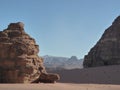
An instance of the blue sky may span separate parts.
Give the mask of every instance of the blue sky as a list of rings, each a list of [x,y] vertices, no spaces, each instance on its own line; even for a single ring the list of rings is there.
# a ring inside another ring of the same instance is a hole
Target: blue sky
[[[17,22],[22,21],[25,25],[25,31],[30,34],[33,38],[35,38],[37,43],[40,47],[40,51],[39,55],[41,56],[45,55],[62,56],[69,57],[73,55],[77,56],[79,58],[83,58],[88,52],[96,43],[99,40],[105,29],[109,27],[117,16],[120,15],[120,0],[0,0],[0,30],[7,28],[7,25],[11,22]]]

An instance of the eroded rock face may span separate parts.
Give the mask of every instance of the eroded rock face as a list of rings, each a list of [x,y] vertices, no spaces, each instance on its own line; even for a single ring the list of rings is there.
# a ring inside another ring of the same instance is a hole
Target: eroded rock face
[[[43,65],[43,60],[42,58],[38,56],[39,48],[38,44],[37,46],[35,40],[28,35],[24,30],[24,24],[20,22],[16,23],[11,23],[8,27],[8,28],[2,31],[0,31],[0,83],[29,83],[33,82],[39,78],[40,78],[42,74],[46,74],[47,76],[47,73]],[[53,75],[54,77],[54,74]]]
[[[58,74],[50,74],[42,73],[39,78],[32,82],[33,83],[37,83],[41,82],[46,83],[54,83],[61,78],[59,76]]]
[[[97,43],[90,51],[88,54],[88,55],[85,56],[83,65],[84,65],[85,68],[88,67],[104,66],[109,65],[116,65],[120,64],[120,16],[118,16],[109,28],[105,30],[105,31],[101,38]]]

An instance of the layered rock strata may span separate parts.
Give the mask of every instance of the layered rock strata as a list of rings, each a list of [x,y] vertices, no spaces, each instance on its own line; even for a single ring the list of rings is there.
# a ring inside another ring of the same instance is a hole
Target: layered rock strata
[[[29,36],[24,30],[24,24],[20,22],[16,23],[11,23],[8,27],[8,28],[2,31],[0,31],[0,83],[30,83],[35,81],[39,78],[42,78],[45,73],[47,75],[48,75],[46,71],[44,66],[43,65],[43,60],[42,58],[38,56],[39,48],[39,47],[36,43],[34,39]],[[57,79],[52,79],[52,82],[59,79],[59,76],[55,74],[56,75],[52,74],[52,75],[57,77]],[[45,79],[46,82],[51,82],[47,79],[47,80]],[[45,77],[46,79],[47,77],[47,76]],[[41,81],[44,82],[44,81],[45,80]],[[40,80],[39,82],[41,82]],[[42,74],[42,77],[41,76]]]
[[[106,29],[101,38],[93,48],[89,51],[88,55],[85,56],[83,66],[84,64],[85,69],[87,67],[94,67],[101,66],[112,65],[116,65],[120,64],[120,16],[118,16],[114,21],[111,26],[107,29]]]

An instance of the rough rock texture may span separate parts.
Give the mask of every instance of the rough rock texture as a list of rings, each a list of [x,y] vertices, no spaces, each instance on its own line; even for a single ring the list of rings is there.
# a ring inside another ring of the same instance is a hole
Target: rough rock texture
[[[44,74],[48,75],[43,65],[43,60],[42,58],[38,56],[39,48],[38,44],[37,46],[34,39],[30,37],[26,32],[25,34],[24,28],[24,24],[20,22],[17,23],[11,23],[8,27],[8,28],[2,31],[0,31],[0,83],[29,83],[33,82],[39,78],[42,78],[41,75]],[[52,75],[58,78],[56,79],[56,78],[54,79],[52,78],[53,81],[59,79],[60,78],[53,74]],[[48,81],[49,83],[49,80],[47,78],[46,83]]]
[[[42,73],[39,78],[32,82],[33,83],[37,83],[41,82],[46,83],[54,83],[61,78],[59,76],[58,74],[50,74]]]
[[[93,48],[92,48],[88,54],[88,55],[85,56],[83,65],[84,65],[85,68],[88,67],[104,66],[107,65],[116,65],[120,64],[120,16],[118,16],[109,28],[105,30],[105,31],[101,38]]]

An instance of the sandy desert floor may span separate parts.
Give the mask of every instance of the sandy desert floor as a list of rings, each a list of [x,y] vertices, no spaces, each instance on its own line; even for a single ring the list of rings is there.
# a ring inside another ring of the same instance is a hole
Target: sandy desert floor
[[[111,85],[97,84],[74,84],[60,83],[56,83],[54,84],[0,84],[0,90],[120,90],[120,85]]]
[[[97,67],[91,68],[78,69],[68,70],[63,70],[51,71],[54,73],[58,73],[60,75],[60,79],[59,82],[64,83],[71,83],[84,84],[82,83],[86,84],[90,83],[95,84],[107,84],[116,85],[120,85],[120,65],[112,65],[110,66]]]

